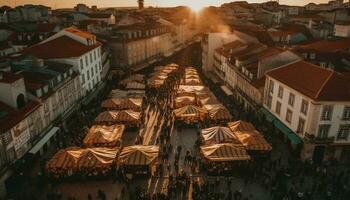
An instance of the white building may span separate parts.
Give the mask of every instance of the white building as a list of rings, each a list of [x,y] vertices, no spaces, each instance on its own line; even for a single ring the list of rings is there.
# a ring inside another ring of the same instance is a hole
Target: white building
[[[74,66],[74,71],[78,72],[80,76],[81,83],[83,91],[83,97],[88,92],[94,90],[97,86],[101,79],[102,64],[101,55],[101,43],[96,40],[96,36],[86,32],[84,32],[72,27],[64,29],[63,30],[55,34],[47,39],[36,45],[32,46],[25,50],[25,52],[33,55],[38,58],[55,61],[72,65]]]
[[[286,140],[299,152],[302,159],[313,159],[314,162],[321,162],[324,160],[336,159],[340,161],[349,162],[350,142],[349,134],[350,134],[350,92],[349,76],[308,63],[304,61],[298,61],[270,71],[266,74],[266,78],[264,103],[265,113],[267,117],[284,135]],[[299,145],[302,141],[303,145]]]
[[[136,24],[134,25],[117,27],[113,32],[112,38],[109,43],[112,53],[112,63],[125,69],[134,70],[140,69],[163,58],[163,56],[168,56],[172,54],[172,44],[170,28],[167,26],[161,25],[157,23],[151,23],[149,24]]]

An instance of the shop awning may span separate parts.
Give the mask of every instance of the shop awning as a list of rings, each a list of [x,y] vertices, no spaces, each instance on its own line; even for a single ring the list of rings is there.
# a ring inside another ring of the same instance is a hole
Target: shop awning
[[[292,143],[296,145],[297,144],[301,143],[302,141],[294,132],[280,121],[277,118],[275,121],[274,119],[274,124],[276,128],[278,128],[281,132],[287,136],[287,137]]]
[[[229,96],[233,95],[233,93],[227,86],[223,85],[219,87],[221,87],[221,88],[227,96]]]
[[[296,145],[302,143],[302,141],[300,137],[293,133],[290,133],[288,136],[288,138],[292,143]]]
[[[29,153],[34,154],[36,154],[44,145],[45,144],[46,144],[49,139],[59,131],[59,128],[57,127],[53,127],[36,145],[29,151]]]
[[[296,145],[297,144],[302,143],[302,142],[301,138],[294,133],[291,129],[284,124],[272,114],[266,109],[265,108],[261,108],[259,111],[266,116],[267,121],[272,122],[273,122],[274,126],[278,129],[284,134],[285,134],[290,141],[294,144]]]
[[[267,109],[263,108],[261,108],[260,111],[263,115],[264,114],[267,120],[267,121],[272,122],[273,122],[275,118]]]

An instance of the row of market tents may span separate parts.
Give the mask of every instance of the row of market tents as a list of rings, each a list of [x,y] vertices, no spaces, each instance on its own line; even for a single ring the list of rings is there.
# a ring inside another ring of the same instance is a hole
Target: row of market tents
[[[154,72],[151,74],[151,78],[148,79],[148,85],[151,87],[158,88],[162,86],[171,73],[178,69],[180,67],[176,64],[169,64],[165,66],[158,66],[154,68]]]
[[[229,122],[228,127],[218,126],[202,129],[201,132],[202,143],[201,150],[202,155],[210,162],[223,161],[250,160],[250,155],[263,154],[270,152],[272,149],[271,145],[267,142],[263,135],[258,131],[255,128],[251,123],[243,121],[236,121],[234,122]]]
[[[122,148],[116,147],[101,147],[87,148],[71,147],[61,150],[55,154],[51,160],[47,163],[46,167],[49,173],[57,177],[64,177],[76,175],[85,175],[89,176],[102,175],[106,175],[111,172],[111,170],[123,167],[130,170],[134,168],[142,168],[149,171],[153,164],[156,164],[159,153],[159,146],[149,146],[135,145]]]
[[[174,113],[177,119],[183,121],[187,123],[196,123],[202,121],[209,120],[214,123],[220,123],[232,120],[233,118],[229,111],[221,104],[219,102],[208,88],[204,86],[197,72],[197,70],[191,67],[185,68],[185,74],[182,80],[182,85],[180,85],[177,91],[177,95],[174,102],[174,106],[175,108]]]

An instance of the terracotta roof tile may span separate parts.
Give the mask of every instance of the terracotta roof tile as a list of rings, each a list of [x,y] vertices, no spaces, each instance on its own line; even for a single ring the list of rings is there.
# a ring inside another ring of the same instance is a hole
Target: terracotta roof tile
[[[350,76],[326,69],[320,67],[304,61],[297,61],[299,62],[292,63],[286,66],[269,71],[267,75],[277,80],[299,92],[309,97],[314,100],[319,101],[350,101]]]
[[[312,42],[307,44],[301,45],[295,48],[296,50],[301,51],[329,52],[334,52],[349,49],[350,47],[350,39],[346,38],[342,39],[332,40],[320,40]]]
[[[39,58],[45,59],[56,58],[65,58],[78,57],[96,48],[102,44],[100,42],[96,42],[96,44],[91,46],[88,46],[66,36],[62,36],[60,37],[52,40],[45,43],[34,45],[24,50],[24,53],[31,54]]]
[[[65,28],[64,31],[69,32],[84,38],[92,38],[96,36],[92,34],[84,31],[82,31],[78,29],[73,27],[68,27],[70,28]]]

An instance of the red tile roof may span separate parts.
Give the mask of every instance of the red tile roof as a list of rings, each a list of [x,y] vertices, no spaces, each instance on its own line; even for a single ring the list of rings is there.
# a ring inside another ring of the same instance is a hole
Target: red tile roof
[[[69,32],[81,37],[86,38],[92,38],[96,36],[92,34],[84,31],[82,31],[78,29],[73,27],[68,27],[70,28],[65,28],[64,31]]]
[[[14,73],[7,72],[0,72],[1,73],[2,73],[2,77],[3,76],[1,80],[0,78],[0,83],[8,83],[10,84],[18,80],[23,78],[22,76]]]
[[[346,38],[342,39],[332,40],[320,40],[316,41],[303,45],[297,46],[295,49],[299,51],[306,51],[325,52],[334,52],[349,49],[350,47],[350,39]]]
[[[297,61],[299,62],[292,63],[286,66],[269,71],[267,75],[277,80],[299,92],[309,97],[314,100],[319,101],[350,101],[350,76],[343,74],[338,73],[334,71],[326,69],[320,67],[304,61]]]
[[[41,44],[34,45],[24,50],[24,53],[31,54],[39,58],[45,59],[56,58],[67,58],[78,57],[100,46],[102,44],[98,42],[97,41],[95,45],[89,46],[88,46],[77,41],[66,36],[62,36],[60,37],[52,40]]]

